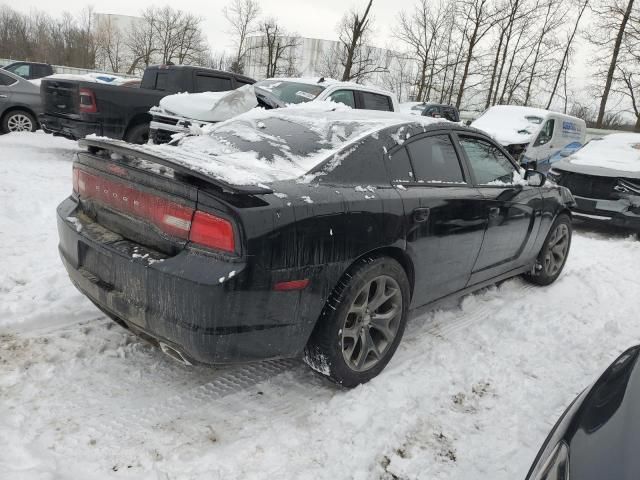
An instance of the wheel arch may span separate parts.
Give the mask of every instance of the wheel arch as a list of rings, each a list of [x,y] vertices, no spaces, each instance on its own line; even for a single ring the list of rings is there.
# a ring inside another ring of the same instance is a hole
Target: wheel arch
[[[131,118],[126,127],[123,133],[122,139],[125,139],[133,128],[139,125],[151,122],[152,116],[148,113],[137,113]]]
[[[37,113],[31,108],[25,105],[14,105],[9,107],[2,111],[0,115],[0,122],[4,122],[5,118],[11,113],[17,111],[23,111],[30,114],[34,119],[36,123],[36,127],[39,128],[40,126]]]

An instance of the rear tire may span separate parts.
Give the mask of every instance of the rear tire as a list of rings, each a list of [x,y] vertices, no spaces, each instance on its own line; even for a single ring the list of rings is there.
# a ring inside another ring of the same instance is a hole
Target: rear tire
[[[344,387],[351,388],[369,381],[381,372],[393,356],[403,335],[410,301],[410,286],[404,269],[396,260],[386,257],[370,257],[359,261],[347,271],[329,298],[304,351],[304,360],[311,368]]]
[[[544,286],[552,283],[558,278],[562,271],[566,262],[570,249],[572,234],[572,222],[568,215],[563,213],[558,216],[552,225],[546,238],[542,248],[536,260],[535,271],[524,275],[524,278],[528,281],[535,284]]]
[[[149,139],[149,123],[143,123],[141,124],[135,125],[128,130],[125,136],[124,140],[130,143],[137,144],[146,144]]]
[[[14,110],[4,115],[1,127],[3,133],[20,132],[33,132],[37,130],[38,126],[36,119],[30,112],[23,110]]]

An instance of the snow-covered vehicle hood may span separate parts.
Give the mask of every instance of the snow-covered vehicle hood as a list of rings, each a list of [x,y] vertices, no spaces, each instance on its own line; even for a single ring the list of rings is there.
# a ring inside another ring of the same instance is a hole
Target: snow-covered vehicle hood
[[[250,110],[258,104],[253,86],[246,85],[235,90],[220,92],[182,93],[167,96],[160,100],[160,108],[171,114],[205,122],[219,122],[227,120]]]
[[[593,139],[582,148],[566,158],[555,164],[553,168],[578,173],[590,175],[615,177],[640,178],[640,134],[630,133],[609,134],[601,138]]]
[[[541,127],[544,120],[548,113],[546,110],[529,107],[514,106],[506,105],[498,105],[490,108],[470,125],[483,131],[493,138],[503,146],[523,144],[527,144],[531,142]]]

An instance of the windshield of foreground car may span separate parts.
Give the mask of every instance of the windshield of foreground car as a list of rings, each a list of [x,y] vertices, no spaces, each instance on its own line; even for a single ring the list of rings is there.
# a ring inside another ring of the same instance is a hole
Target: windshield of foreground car
[[[275,80],[265,80],[256,83],[253,87],[261,89],[267,92],[278,99],[285,104],[296,104],[308,102],[314,100],[325,88],[324,86],[295,82]]]

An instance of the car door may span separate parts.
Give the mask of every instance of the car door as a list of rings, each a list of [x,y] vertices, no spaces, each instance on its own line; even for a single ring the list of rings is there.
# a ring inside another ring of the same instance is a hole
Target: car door
[[[471,183],[469,175],[460,159],[450,135],[445,130],[418,136],[392,152],[389,158],[390,172],[404,204],[407,251],[414,263],[415,279],[413,306],[418,307],[464,288],[468,281],[482,243],[486,220],[482,206],[483,198],[478,190]]]
[[[16,83],[16,80],[7,75],[0,72],[0,115],[7,109],[10,104],[12,93],[9,85]]]
[[[475,185],[482,195],[483,207],[487,220],[487,225],[481,249],[474,267],[470,284],[474,284],[494,277],[524,265],[530,260],[530,254],[539,226],[543,203],[542,196],[538,187],[529,186],[523,179],[517,166],[500,147],[486,137],[458,133],[456,137],[467,162]]]

